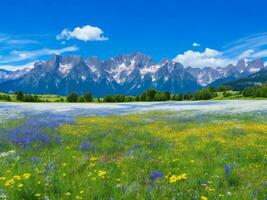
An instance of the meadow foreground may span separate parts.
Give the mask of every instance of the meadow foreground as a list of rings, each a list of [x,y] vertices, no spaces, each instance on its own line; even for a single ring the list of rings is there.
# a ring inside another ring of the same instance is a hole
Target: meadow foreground
[[[23,112],[9,118],[1,116],[0,149],[0,199],[115,199],[229,199],[267,199],[267,115],[263,112],[232,112],[228,113],[196,111],[155,111],[136,113],[126,113],[117,108],[113,112],[122,112],[124,115],[113,114],[100,112],[98,116],[85,116],[75,115],[71,117],[64,109],[55,113],[43,113],[39,110],[32,116]]]

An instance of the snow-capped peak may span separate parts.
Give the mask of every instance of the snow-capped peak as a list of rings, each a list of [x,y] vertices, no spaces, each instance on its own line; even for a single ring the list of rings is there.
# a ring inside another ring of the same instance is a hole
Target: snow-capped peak
[[[60,63],[59,66],[59,71],[65,76],[69,73],[73,66],[72,64],[64,64]]]

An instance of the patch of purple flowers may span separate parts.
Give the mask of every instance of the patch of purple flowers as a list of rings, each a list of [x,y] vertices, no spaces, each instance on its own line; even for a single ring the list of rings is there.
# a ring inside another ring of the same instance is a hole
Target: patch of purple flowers
[[[158,171],[154,171],[150,174],[149,178],[152,180],[155,180],[164,176],[164,174]]]
[[[46,130],[51,130],[56,128],[62,124],[64,124],[69,123],[67,124],[73,123],[73,120],[69,117],[67,116],[49,113],[43,113],[37,115],[31,116],[27,118],[26,119],[25,123],[20,126],[13,128],[9,129],[5,137],[2,137],[2,139],[6,139],[12,142],[13,144],[22,145],[25,147],[29,147],[32,143],[37,142],[38,142],[43,145],[48,144],[53,138],[55,141],[60,143],[60,139],[58,136],[54,135],[50,135],[46,133]]]
[[[86,142],[81,143],[79,147],[80,150],[85,151],[96,151],[97,150],[96,146],[91,143],[90,141],[86,141]]]

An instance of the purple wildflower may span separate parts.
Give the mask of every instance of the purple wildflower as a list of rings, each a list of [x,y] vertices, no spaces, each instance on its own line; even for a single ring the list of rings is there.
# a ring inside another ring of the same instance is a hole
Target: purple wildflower
[[[229,176],[230,175],[231,167],[228,165],[227,164],[224,168],[225,174],[227,176]]]
[[[31,157],[29,160],[33,163],[38,163],[40,161],[40,157]]]
[[[81,143],[79,148],[81,149],[79,150],[86,151],[96,151],[96,149],[97,149],[95,145],[91,144],[90,141],[86,141],[86,142]]]
[[[164,176],[164,174],[158,171],[154,171],[150,174],[149,178],[153,180],[157,180],[156,179]]]

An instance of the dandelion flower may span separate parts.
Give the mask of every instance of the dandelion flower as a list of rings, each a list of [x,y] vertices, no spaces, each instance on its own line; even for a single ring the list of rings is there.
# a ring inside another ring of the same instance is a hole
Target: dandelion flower
[[[25,180],[26,178],[26,180],[30,178],[31,174],[30,173],[26,173],[22,175]]]
[[[104,170],[99,170],[98,172],[98,176],[102,178],[105,178],[107,173],[108,172],[102,171]]]
[[[14,180],[20,180],[22,178],[20,176],[16,175],[12,178],[14,178]]]
[[[186,180],[187,178],[187,174],[185,173],[182,174],[177,176],[178,175],[172,175],[169,179],[169,183],[174,183],[181,180]]]

